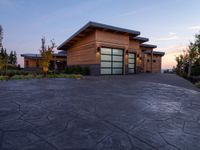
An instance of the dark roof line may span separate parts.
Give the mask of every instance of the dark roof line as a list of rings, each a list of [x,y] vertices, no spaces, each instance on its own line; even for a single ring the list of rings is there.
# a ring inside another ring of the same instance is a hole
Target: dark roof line
[[[32,54],[28,53],[30,54],[21,54],[21,57],[34,58],[41,58],[41,54]],[[55,56],[65,57],[68,55],[65,53],[56,53],[52,55]]]
[[[138,31],[127,29],[113,26],[100,23],[89,21],[91,22],[89,22],[84,26],[76,32],[70,37],[66,40],[59,46],[58,47],[58,48],[56,49],[61,50],[62,46],[63,46],[72,39],[83,31],[87,29],[89,27],[103,28],[104,29],[113,30],[117,31],[131,34],[136,36],[140,35],[140,32]]]
[[[152,48],[157,48],[157,46],[156,45],[146,44],[140,44],[141,47]]]
[[[141,37],[132,37],[132,39],[138,40],[142,42],[140,43],[148,42],[149,40],[149,38]]]
[[[153,54],[156,55],[164,56],[165,54],[165,52],[155,51],[153,51]],[[146,50],[148,51],[144,51],[145,54],[151,54],[152,51]]]

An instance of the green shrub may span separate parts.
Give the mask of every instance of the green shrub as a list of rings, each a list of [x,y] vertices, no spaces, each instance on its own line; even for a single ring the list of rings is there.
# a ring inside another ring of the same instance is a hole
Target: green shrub
[[[200,76],[200,66],[193,66],[191,71],[191,75],[194,76]]]
[[[0,81],[6,80],[8,77],[6,76],[0,76]]]
[[[32,74],[27,74],[29,75],[15,75],[10,78],[10,79],[14,80],[25,79],[32,79],[36,77]]]
[[[80,78],[83,76],[79,74],[47,74],[48,75],[45,77],[49,78],[77,78],[75,79]]]
[[[78,74],[85,75],[89,75],[90,73],[89,67],[74,66],[69,66],[68,68],[67,66],[64,72],[64,73],[69,74]]]
[[[195,84],[197,88],[200,88],[200,81]]]
[[[21,70],[10,70],[4,71],[6,70],[1,70],[0,73],[0,75],[5,76],[6,75],[10,77],[14,76],[15,75],[28,75],[29,73],[29,72]]]

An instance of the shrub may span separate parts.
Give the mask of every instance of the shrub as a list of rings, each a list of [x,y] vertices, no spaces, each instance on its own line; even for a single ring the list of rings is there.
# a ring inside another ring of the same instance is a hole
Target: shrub
[[[200,66],[193,66],[191,71],[191,75],[194,76],[200,76]]]
[[[197,88],[200,88],[200,81],[195,84]]]
[[[0,81],[6,80],[7,78],[7,76],[0,76]]]
[[[45,77],[49,78],[77,78],[75,79],[80,78],[83,76],[79,74],[47,74],[48,75]]]
[[[69,66],[68,68],[67,66],[64,72],[64,73],[69,74],[76,74],[89,75],[90,73],[89,67],[74,66]]]

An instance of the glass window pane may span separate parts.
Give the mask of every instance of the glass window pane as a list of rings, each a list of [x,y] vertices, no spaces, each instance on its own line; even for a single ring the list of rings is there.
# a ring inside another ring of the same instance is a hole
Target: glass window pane
[[[111,62],[101,62],[101,67],[111,67]]]
[[[111,69],[101,69],[101,74],[111,74]]]
[[[113,69],[113,74],[122,74],[122,69]]]
[[[133,69],[129,69],[129,73],[135,73],[135,70]]]
[[[135,68],[135,64],[128,64],[128,68]]]
[[[129,55],[129,58],[135,58],[135,54],[131,53],[129,53],[128,57]]]
[[[121,67],[123,67],[123,63],[121,62],[113,62],[113,67],[123,68]]]
[[[116,55],[123,55],[123,50],[119,49],[113,49],[113,54]]]
[[[123,60],[123,56],[113,56],[113,61],[122,61]]]
[[[111,61],[111,55],[101,55],[101,60],[104,60]]]
[[[101,54],[111,54],[111,49],[109,48],[101,48]]]
[[[129,61],[128,59],[129,63],[135,63],[135,59],[129,59]]]

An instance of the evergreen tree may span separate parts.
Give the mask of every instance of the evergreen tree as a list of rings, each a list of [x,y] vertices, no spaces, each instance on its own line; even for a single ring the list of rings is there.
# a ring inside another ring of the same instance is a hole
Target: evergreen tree
[[[13,58],[13,64],[16,65],[17,63],[17,55],[16,51],[14,51]]]
[[[3,29],[1,25],[0,26],[0,48],[3,47],[2,41],[3,39]]]

